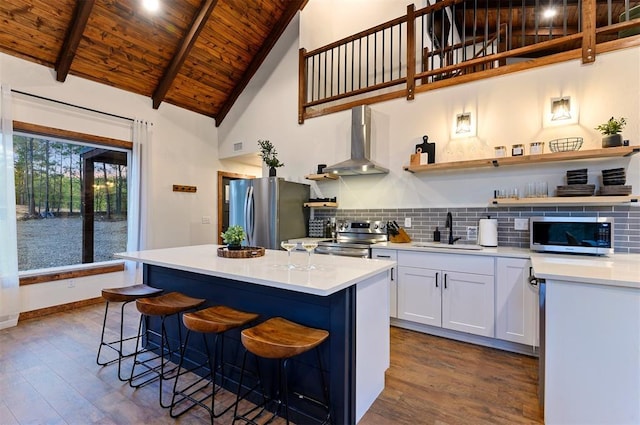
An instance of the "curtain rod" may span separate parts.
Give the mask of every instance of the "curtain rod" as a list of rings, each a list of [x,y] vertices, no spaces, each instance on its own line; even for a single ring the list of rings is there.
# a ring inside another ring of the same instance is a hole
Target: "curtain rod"
[[[35,98],[56,103],[63,105],[72,107],[104,115],[133,122],[136,121],[132,118],[127,117],[114,114],[76,105],[69,103],[37,95],[17,90],[12,89],[11,92]]]

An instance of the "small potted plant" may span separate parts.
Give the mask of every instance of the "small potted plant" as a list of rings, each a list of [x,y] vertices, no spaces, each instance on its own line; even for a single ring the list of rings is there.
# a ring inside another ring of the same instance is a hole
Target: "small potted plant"
[[[226,231],[221,233],[224,243],[226,243],[229,250],[238,250],[241,248],[241,244],[244,240],[246,236],[245,232],[242,226],[238,225],[231,225]]]
[[[280,162],[277,156],[277,152],[273,144],[268,140],[259,140],[258,143],[260,151],[260,155],[263,161],[269,169],[269,176],[272,177],[276,176],[276,168],[284,166],[284,163]]]
[[[623,143],[621,132],[626,124],[626,119],[622,117],[618,119],[611,117],[608,121],[594,128],[599,131],[603,134],[602,143],[602,148],[621,146]]]

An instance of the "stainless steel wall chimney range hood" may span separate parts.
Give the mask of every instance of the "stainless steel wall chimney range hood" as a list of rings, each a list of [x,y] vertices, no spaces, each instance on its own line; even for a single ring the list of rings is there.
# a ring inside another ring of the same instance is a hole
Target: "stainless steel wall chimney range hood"
[[[371,109],[366,105],[363,105],[352,108],[351,147],[351,158],[323,169],[323,172],[340,175],[387,174],[389,170],[377,164],[369,159],[370,153]]]

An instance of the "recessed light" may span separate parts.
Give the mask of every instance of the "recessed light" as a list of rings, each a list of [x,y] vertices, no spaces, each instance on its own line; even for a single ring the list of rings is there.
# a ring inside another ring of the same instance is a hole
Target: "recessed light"
[[[151,12],[155,12],[159,9],[160,3],[159,5],[159,0],[142,0],[143,7],[147,10]]]

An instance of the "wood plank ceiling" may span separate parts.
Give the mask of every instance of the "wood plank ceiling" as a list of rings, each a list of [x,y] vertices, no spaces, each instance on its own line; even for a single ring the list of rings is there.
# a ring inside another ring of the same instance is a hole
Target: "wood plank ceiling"
[[[307,0],[160,0],[160,10],[154,13],[144,10],[141,0],[1,0],[0,5],[0,51],[55,69],[57,81],[64,82],[68,74],[105,84],[127,91],[150,97],[154,108],[158,108],[164,102],[214,118],[218,126],[296,13],[303,8]]]

